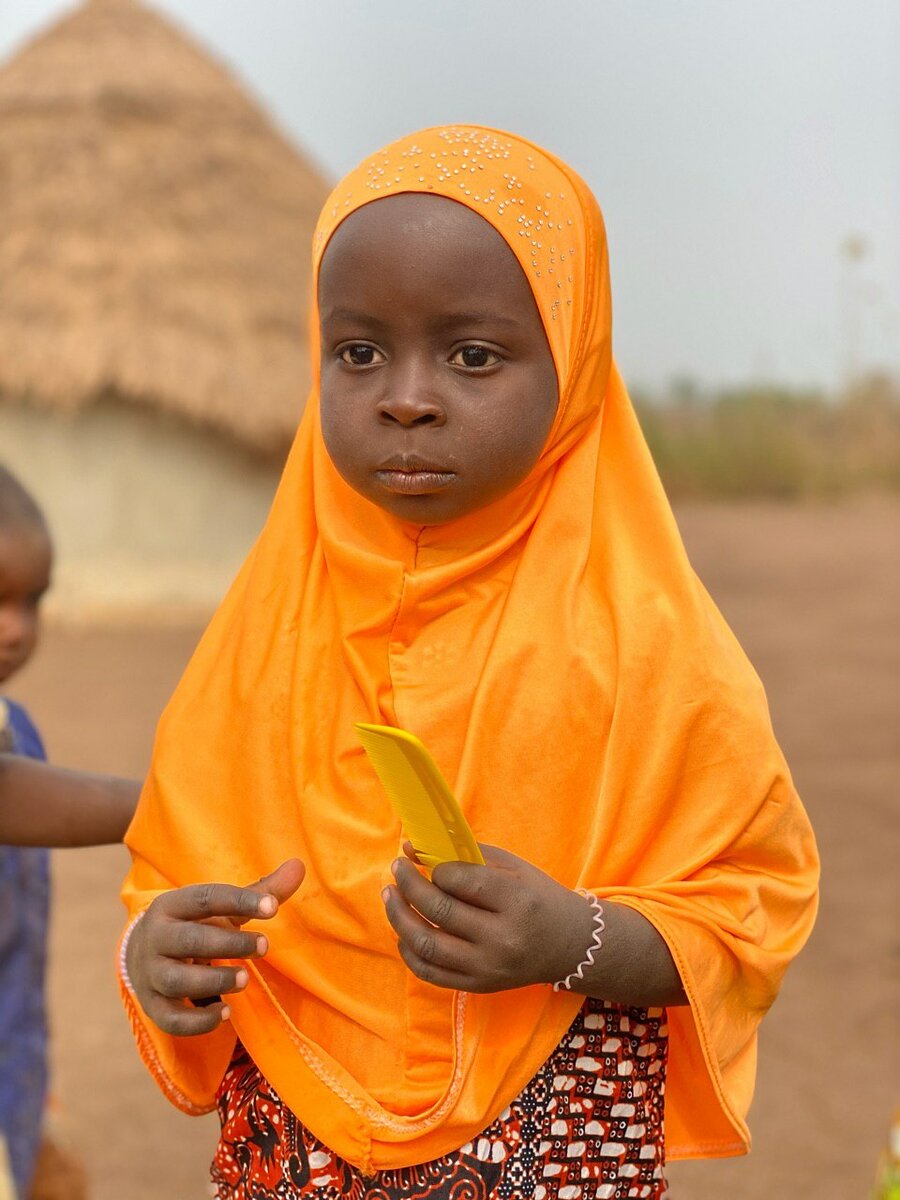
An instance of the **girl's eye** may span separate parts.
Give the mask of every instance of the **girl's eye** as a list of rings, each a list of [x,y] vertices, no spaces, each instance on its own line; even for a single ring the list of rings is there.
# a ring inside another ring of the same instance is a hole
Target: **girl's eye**
[[[384,356],[375,348],[366,344],[361,343],[346,345],[340,352],[340,359],[349,365],[361,367],[372,366],[384,361]]]
[[[454,353],[450,360],[451,364],[474,370],[483,369],[494,366],[501,361],[500,355],[484,346],[475,344],[462,347]]]

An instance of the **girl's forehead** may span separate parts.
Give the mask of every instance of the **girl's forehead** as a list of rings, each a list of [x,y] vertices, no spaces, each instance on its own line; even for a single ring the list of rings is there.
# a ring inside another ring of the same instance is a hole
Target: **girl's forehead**
[[[503,329],[510,337],[537,338],[545,351],[548,347],[541,316],[519,261],[494,227],[474,211],[440,195],[400,193],[355,210],[336,230],[322,257],[318,283],[318,300],[322,330],[331,330],[333,322],[368,320],[379,324],[427,327],[456,335],[461,325],[470,333],[480,325]]]
[[[49,535],[45,527],[36,521],[24,520],[11,523],[0,524],[0,575],[6,585],[28,592],[46,587],[52,560],[52,548]]]
[[[362,269],[369,271],[397,269],[398,264],[408,269],[414,265],[420,273],[427,274],[434,264],[448,263],[454,274],[468,274],[471,287],[480,287],[496,273],[514,277],[529,292],[518,260],[496,229],[479,214],[446,197],[427,193],[399,193],[357,208],[337,227],[322,254],[319,270],[319,294],[337,272],[353,281]]]
[[[443,196],[469,208],[487,221],[513,251],[531,288],[561,379],[569,372],[594,262],[596,232],[585,210],[586,189],[577,176],[537,147],[516,137],[480,127],[456,126],[427,130],[398,141],[365,160],[334,189],[321,214],[314,238],[314,268],[317,273],[325,250],[336,229],[351,213],[384,197],[412,192]],[[594,225],[602,232],[598,211]]]

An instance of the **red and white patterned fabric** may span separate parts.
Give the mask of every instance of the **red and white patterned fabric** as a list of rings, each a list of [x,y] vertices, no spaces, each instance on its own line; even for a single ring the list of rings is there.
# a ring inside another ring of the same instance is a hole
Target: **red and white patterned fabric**
[[[222,1132],[212,1169],[215,1200],[339,1200],[583,1200],[662,1200],[665,1196],[663,1118],[667,1034],[665,1010],[627,1008],[587,999],[559,1047],[519,1096],[479,1137],[452,1153],[422,1165],[365,1175],[333,1153],[302,1126],[265,1081],[242,1047],[238,1048],[217,1096]]]

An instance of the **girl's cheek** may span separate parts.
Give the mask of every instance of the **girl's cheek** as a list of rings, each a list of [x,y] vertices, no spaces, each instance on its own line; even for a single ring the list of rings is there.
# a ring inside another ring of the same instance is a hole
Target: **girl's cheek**
[[[17,646],[30,647],[36,639],[38,624],[38,617],[36,609],[31,606],[8,603],[0,606],[0,642]]]

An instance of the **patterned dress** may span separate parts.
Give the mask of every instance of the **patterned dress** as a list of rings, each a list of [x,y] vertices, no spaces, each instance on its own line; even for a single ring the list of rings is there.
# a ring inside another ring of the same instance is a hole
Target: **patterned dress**
[[[211,1170],[216,1200],[339,1200],[538,1200],[633,1200],[661,1200],[665,1196],[663,1118],[667,1037],[665,1010],[626,1008],[588,999],[556,1051],[522,1092],[479,1137],[451,1154],[418,1166],[385,1171],[369,1178],[333,1153],[296,1120],[239,1045],[220,1087],[217,1103],[223,1131]]]
[[[18,1193],[27,1195],[38,1152],[47,1087],[47,1031],[44,988],[49,901],[49,852],[41,849],[0,847],[0,1132],[5,1140]],[[39,760],[46,758],[40,736],[22,707],[0,697],[0,748]]]

